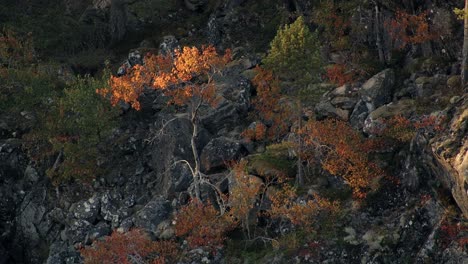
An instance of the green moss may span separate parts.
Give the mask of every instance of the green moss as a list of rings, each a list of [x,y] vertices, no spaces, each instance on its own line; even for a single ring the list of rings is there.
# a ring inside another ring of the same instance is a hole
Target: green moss
[[[288,144],[275,144],[267,147],[267,149],[264,153],[255,155],[249,157],[250,160],[249,165],[249,170],[255,173],[260,175],[269,174],[269,176],[276,176],[285,175],[291,177],[295,176],[295,161],[288,157]]]

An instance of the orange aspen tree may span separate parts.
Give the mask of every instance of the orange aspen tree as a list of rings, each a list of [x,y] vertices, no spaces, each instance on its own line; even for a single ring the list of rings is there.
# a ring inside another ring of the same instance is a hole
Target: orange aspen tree
[[[192,171],[194,181],[192,186],[191,195],[200,201],[200,184],[204,181],[200,169],[200,156],[196,147],[196,142],[199,131],[200,108],[203,106],[215,106],[219,99],[217,95],[215,83],[213,78],[215,74],[221,73],[221,71],[231,59],[231,55],[230,50],[226,50],[224,55],[219,55],[213,46],[201,47],[203,48],[191,47],[185,47],[181,50],[176,50],[174,56],[148,55],[145,58],[145,65],[137,65],[133,67],[127,75],[120,77],[111,77],[110,83],[110,87],[96,91],[104,96],[110,96],[111,103],[115,105],[120,101],[128,102],[135,110],[140,110],[141,106],[138,100],[138,98],[147,86],[157,90],[160,90],[171,98],[170,103],[188,106],[189,116],[193,128],[191,139],[191,148],[193,153],[194,163],[194,167]]]

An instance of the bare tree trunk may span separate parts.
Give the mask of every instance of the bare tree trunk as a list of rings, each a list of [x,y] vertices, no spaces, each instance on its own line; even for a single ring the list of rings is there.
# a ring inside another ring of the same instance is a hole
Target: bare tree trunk
[[[462,63],[461,74],[462,84],[464,88],[468,81],[468,14],[468,0],[465,0],[464,17],[464,35],[462,55]]]
[[[198,110],[200,106],[200,104],[199,104],[192,110],[191,115],[191,121],[193,128],[191,140],[191,146],[195,165],[193,179],[194,195],[200,202],[201,200],[201,195],[200,188],[202,177],[201,179],[200,162],[200,158],[196,144],[196,140],[198,135]]]
[[[375,3],[375,28],[376,44],[378,51],[379,56],[379,60],[381,63],[385,63],[386,62],[383,44],[382,43],[381,33],[380,28],[381,30],[380,23],[380,13],[379,8],[377,3]]]

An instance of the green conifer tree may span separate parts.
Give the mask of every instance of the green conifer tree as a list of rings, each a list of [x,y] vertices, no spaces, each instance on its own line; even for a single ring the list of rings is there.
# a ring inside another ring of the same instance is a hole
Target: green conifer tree
[[[312,83],[316,83],[320,78],[320,72],[322,65],[320,50],[320,45],[317,33],[310,31],[305,22],[303,17],[299,17],[293,24],[286,25],[278,30],[277,34],[270,44],[270,50],[263,62],[266,68],[272,70],[282,81],[287,82],[296,88],[303,88]]]

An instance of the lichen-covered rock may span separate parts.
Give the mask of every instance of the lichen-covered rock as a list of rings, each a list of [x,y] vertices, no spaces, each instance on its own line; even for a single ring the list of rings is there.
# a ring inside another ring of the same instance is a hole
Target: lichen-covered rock
[[[176,49],[180,49],[180,46],[178,41],[176,37],[172,35],[167,35],[169,36],[164,36],[162,41],[159,46],[159,54],[164,56],[168,56],[169,55],[173,56]]]
[[[92,223],[95,221],[99,213],[100,207],[100,201],[99,197],[95,196],[92,197],[87,200],[83,201],[82,201],[73,205],[71,210],[73,214],[76,219],[82,219]]]

